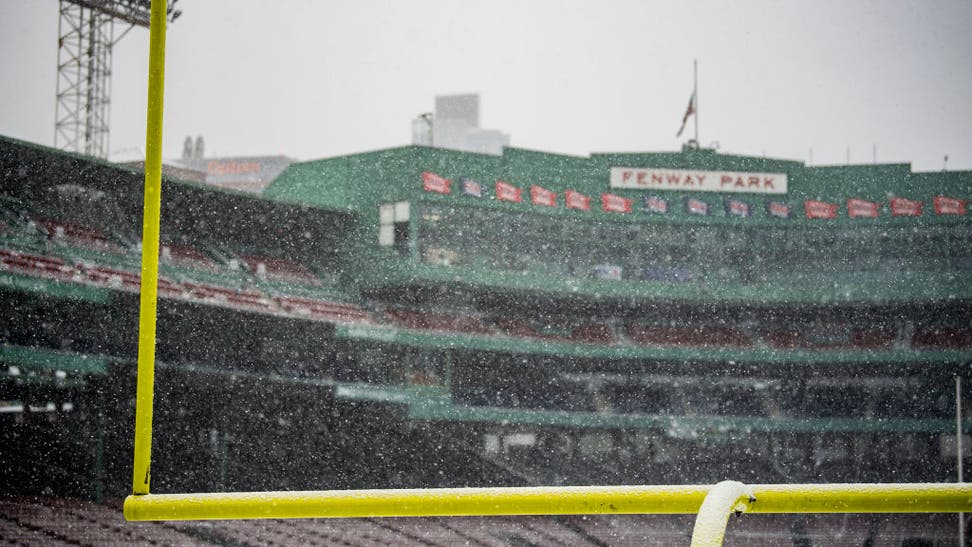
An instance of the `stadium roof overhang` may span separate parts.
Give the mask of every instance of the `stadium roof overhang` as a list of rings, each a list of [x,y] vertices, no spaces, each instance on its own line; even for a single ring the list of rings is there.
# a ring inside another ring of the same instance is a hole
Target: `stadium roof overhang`
[[[219,189],[196,183],[167,178],[163,181],[162,238],[176,241],[215,240],[243,249],[289,249],[304,250],[315,245],[333,249],[340,234],[351,219],[352,212],[274,200],[246,193]],[[38,214],[82,225],[103,224],[107,218],[119,232],[136,235],[141,233],[144,176],[140,170],[0,136],[0,168],[3,175],[3,195],[39,209]]]

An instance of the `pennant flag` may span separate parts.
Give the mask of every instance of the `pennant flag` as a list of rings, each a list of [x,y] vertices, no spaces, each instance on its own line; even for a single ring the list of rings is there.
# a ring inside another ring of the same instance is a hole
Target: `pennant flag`
[[[852,218],[861,217],[875,218],[879,216],[880,203],[853,198],[847,200],[848,217]]]
[[[676,137],[680,137],[684,130],[686,126],[687,121],[691,115],[695,114],[695,109],[696,93],[694,89],[692,94],[683,118],[681,126],[679,130],[676,135]]]
[[[669,211],[669,204],[668,200],[655,196],[646,196],[644,203],[644,210],[652,213],[667,214]]]
[[[805,211],[807,219],[824,218],[836,218],[836,216],[838,205],[814,200],[807,200],[805,203]]]
[[[916,201],[898,197],[890,199],[890,207],[892,216],[922,216],[923,201]]]
[[[450,194],[451,190],[450,186],[452,181],[430,172],[423,172],[422,176],[424,192],[435,192],[445,194]]]
[[[465,178],[460,179],[461,191],[464,194],[479,198],[483,198],[483,185],[473,179]]]
[[[495,185],[496,191],[496,198],[501,201],[522,202],[522,189],[514,186],[506,182],[500,181],[496,181]]]
[[[543,188],[537,185],[531,185],[531,202],[535,205],[540,205],[554,207],[557,205],[557,195],[556,193]]]
[[[939,195],[934,197],[933,203],[935,212],[938,215],[962,215],[966,214],[966,205],[967,201],[941,195]]]
[[[628,198],[606,193],[602,193],[602,211],[609,212],[630,213],[632,210],[632,200]]]
[[[749,217],[751,213],[749,204],[743,201],[734,199],[728,199],[726,202],[726,213],[729,215],[741,217],[745,218]]]
[[[707,203],[701,200],[693,198],[687,198],[685,204],[687,212],[691,214],[700,215],[709,215],[709,207]]]
[[[590,197],[572,190],[566,190],[565,195],[565,204],[567,208],[583,210],[590,210]]]
[[[792,209],[790,206],[781,202],[773,201],[769,201],[766,207],[767,213],[772,216],[786,219],[790,217]]]

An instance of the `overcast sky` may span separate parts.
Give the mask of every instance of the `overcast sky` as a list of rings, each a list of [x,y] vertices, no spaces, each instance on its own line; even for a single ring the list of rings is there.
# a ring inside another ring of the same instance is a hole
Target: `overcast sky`
[[[675,137],[692,90],[692,60],[698,58],[700,139],[705,146],[717,142],[722,152],[808,160],[812,149],[814,164],[846,163],[848,148],[853,162],[882,162],[912,162],[915,170],[940,170],[947,153],[949,168],[972,169],[972,1],[649,2],[645,1],[453,1],[179,0],[183,16],[170,27],[166,66],[165,157],[179,157],[185,136],[204,135],[207,156],[283,154],[305,160],[409,144],[411,118],[432,109],[435,94],[481,93],[481,126],[510,133],[512,146],[577,155],[594,152],[678,150],[681,140]],[[49,145],[53,145],[58,25],[58,0],[1,0],[0,21],[0,134]],[[120,160],[139,156],[144,150],[148,30],[136,27],[114,47],[110,158]]]

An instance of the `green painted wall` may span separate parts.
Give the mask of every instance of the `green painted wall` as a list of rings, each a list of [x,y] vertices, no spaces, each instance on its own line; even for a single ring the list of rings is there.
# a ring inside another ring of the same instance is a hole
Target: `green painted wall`
[[[293,164],[264,192],[267,198],[355,212],[355,220],[343,250],[349,282],[360,288],[440,283],[447,280],[499,288],[536,286],[549,290],[610,297],[735,300],[758,298],[770,302],[793,299],[815,302],[865,301],[890,302],[972,298],[972,280],[967,272],[931,271],[899,276],[888,274],[822,279],[798,275],[789,280],[747,285],[683,286],[660,283],[617,283],[528,274],[512,279],[508,272],[448,267],[419,264],[413,237],[419,203],[454,208],[479,208],[541,216],[555,222],[579,221],[716,227],[722,229],[846,230],[861,227],[970,226],[970,216],[936,216],[931,201],[938,193],[961,199],[972,198],[972,172],[913,173],[908,164],[888,164],[814,167],[795,161],[720,154],[710,150],[685,149],[681,152],[604,154],[581,157],[507,148],[502,157],[413,146]],[[778,195],[610,189],[609,174],[610,167],[657,168],[787,173],[788,194]],[[379,204],[409,201],[412,205],[413,253],[403,256],[377,245]],[[889,198],[897,196],[924,201],[923,217],[892,217],[888,208]],[[882,203],[880,218],[847,218],[846,199],[857,198]],[[635,199],[633,214],[600,212],[600,193],[608,192]],[[822,200],[839,205],[837,219],[806,219],[803,207],[804,200]],[[524,203],[499,202],[493,198],[495,180],[505,180],[523,189]],[[427,170],[454,181],[450,196],[422,190],[422,173]],[[533,183],[558,193],[558,208],[529,205],[529,188]],[[591,196],[591,211],[568,210],[563,206],[563,192],[569,188]],[[655,216],[640,210],[645,195],[657,195],[670,200],[671,213]],[[483,184],[487,197],[481,200],[460,194],[458,180],[466,176]],[[728,216],[723,207],[727,198],[741,199],[752,206],[751,218]],[[685,213],[683,203],[688,196],[708,202],[711,215],[702,217]],[[791,219],[781,219],[766,214],[765,204],[772,199],[792,206]],[[765,245],[777,244],[769,237]]]

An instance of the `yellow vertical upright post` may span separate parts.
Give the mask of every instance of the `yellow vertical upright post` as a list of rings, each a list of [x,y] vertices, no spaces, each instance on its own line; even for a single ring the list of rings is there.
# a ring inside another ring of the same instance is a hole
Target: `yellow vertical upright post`
[[[133,481],[132,493],[136,495],[148,494],[150,490],[150,478],[156,335],[158,269],[161,199],[162,134],[164,83],[165,35],[167,0],[152,0],[150,16],[150,39],[144,201],[138,355]]]

